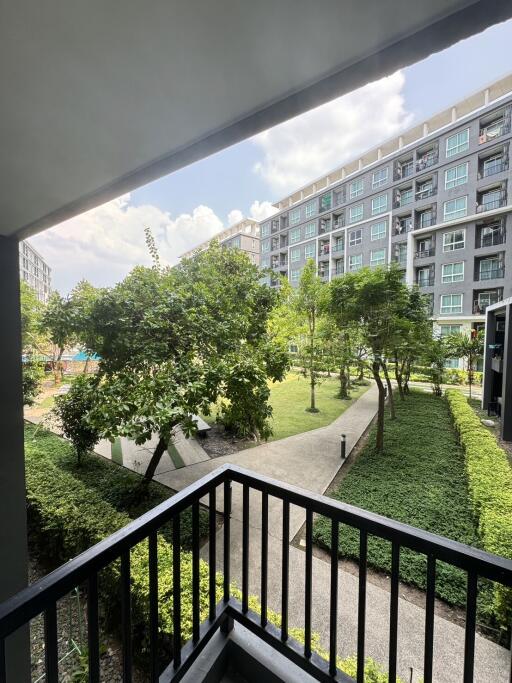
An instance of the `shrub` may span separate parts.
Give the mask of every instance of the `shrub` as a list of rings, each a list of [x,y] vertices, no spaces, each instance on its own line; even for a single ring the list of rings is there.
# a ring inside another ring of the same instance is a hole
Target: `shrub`
[[[44,376],[43,364],[35,360],[34,361],[29,355],[23,363],[22,370],[23,394],[23,401],[24,405],[30,406],[34,405],[35,401],[40,389],[41,382]]]
[[[90,376],[81,375],[75,379],[67,394],[56,397],[54,411],[60,422],[64,434],[72,443],[77,456],[78,463],[81,463],[82,458],[88,451],[92,450],[99,439],[99,431],[87,421],[87,415],[94,406],[98,383],[97,375]]]
[[[479,534],[484,550],[512,560],[512,470],[508,462],[506,453],[497,443],[495,437],[484,427],[464,396],[456,390],[447,390],[446,394],[455,426],[464,452],[471,501],[478,523]],[[504,629],[509,626],[512,615],[512,592],[499,584],[494,584],[492,612],[500,627]]]

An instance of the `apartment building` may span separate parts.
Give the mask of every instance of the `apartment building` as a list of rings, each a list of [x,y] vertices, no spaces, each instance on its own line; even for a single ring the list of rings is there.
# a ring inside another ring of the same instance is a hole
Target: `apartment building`
[[[297,284],[304,264],[310,257],[316,260],[319,276],[328,281],[349,271],[396,262],[403,269],[405,282],[418,285],[430,298],[433,321],[442,335],[483,325],[486,307],[512,295],[512,202],[509,185],[511,177],[509,150],[511,137],[512,79],[511,74],[438,114],[276,203],[278,213],[261,224],[261,267],[273,269],[267,282],[277,287],[279,274],[287,276],[292,285]]]
[[[252,219],[246,218],[213,236],[210,240],[205,241],[192,249],[181,255],[180,258],[190,258],[199,252],[207,249],[209,245],[215,238],[222,247],[239,249],[247,254],[252,263],[259,266],[260,260],[260,226],[258,222]]]
[[[39,300],[44,303],[47,303],[51,290],[51,270],[43,258],[37,251],[37,250],[26,241],[21,241],[19,245],[19,264],[20,278],[29,284],[35,291]]]

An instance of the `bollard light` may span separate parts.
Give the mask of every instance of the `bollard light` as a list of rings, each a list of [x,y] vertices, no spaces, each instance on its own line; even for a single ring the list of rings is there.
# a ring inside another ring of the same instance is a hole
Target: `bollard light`
[[[343,461],[346,457],[346,436],[347,435],[343,434],[341,436],[341,458]]]

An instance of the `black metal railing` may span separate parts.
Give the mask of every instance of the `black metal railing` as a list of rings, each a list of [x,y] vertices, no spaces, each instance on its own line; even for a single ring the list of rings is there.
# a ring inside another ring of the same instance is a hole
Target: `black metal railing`
[[[435,247],[433,247],[426,249],[422,249],[415,252],[415,258],[426,258],[431,257],[435,255]]]
[[[496,246],[505,243],[506,239],[506,235],[505,228],[499,228],[490,233],[484,234],[477,232],[476,248],[481,248],[485,247]]]
[[[359,530],[359,563],[357,621],[357,683],[363,683],[366,647],[367,553],[369,538],[375,536],[391,543],[388,676],[390,682],[396,681],[398,640],[400,560],[401,550],[406,548],[427,556],[427,567],[423,681],[431,683],[435,652],[434,639],[436,572],[438,561],[458,567],[467,573],[467,598],[463,671],[463,682],[470,683],[474,678],[477,587],[478,579],[487,579],[512,588],[512,561],[488,553],[355,507],[274,480],[227,463],[0,605],[0,652],[3,656],[5,638],[40,614],[44,615],[46,683],[56,683],[58,679],[56,603],[82,582],[87,582],[89,682],[99,682],[98,573],[112,563],[120,559],[120,584],[123,681],[131,681],[133,664],[131,611],[130,550],[141,541],[148,540],[149,606],[147,629],[149,636],[148,681],[164,683],[181,680],[216,631],[229,632],[237,621],[317,680],[349,682],[354,680],[337,669],[338,635],[338,556],[339,524],[345,524]],[[329,518],[331,525],[328,661],[314,653],[312,638],[313,572],[313,518],[314,514]],[[303,647],[289,636],[290,578],[290,509],[292,505],[305,511],[304,642]],[[161,666],[159,648],[158,531],[172,522],[173,562],[172,632],[173,660],[166,666]],[[281,528],[281,622],[279,628],[271,624],[268,617],[269,553],[269,499],[282,501]],[[180,515],[190,508],[192,512],[192,639],[183,645],[181,631]],[[261,526],[260,615],[249,609],[249,576],[251,535],[260,532],[250,525],[251,492],[257,492],[261,505]],[[233,484],[242,488],[241,603],[231,595],[231,567],[232,553],[230,516]],[[199,500],[207,497],[209,507],[208,590],[208,619],[200,624]],[[220,560],[216,540],[217,533],[222,535],[222,598],[217,603]],[[219,488],[223,498],[224,523],[222,531],[217,532],[216,515]],[[0,657],[0,681],[6,681],[5,660]]]
[[[501,196],[501,197],[493,199],[488,199],[482,198],[481,202],[477,203],[476,212],[479,213],[496,209],[502,207],[506,205],[507,201],[505,196]]]
[[[496,159],[491,162],[484,163],[478,173],[478,179],[481,179],[508,170],[508,162],[504,159]]]
[[[438,163],[438,151],[436,150],[428,153],[418,159],[416,163],[416,171],[420,172]]]
[[[474,279],[478,281],[488,280],[493,279],[499,279],[504,277],[505,268],[503,264],[500,264],[483,269],[481,267],[477,268]]]
[[[420,278],[417,279],[417,284],[419,288],[434,286],[435,282],[435,277],[431,275],[432,276]]]

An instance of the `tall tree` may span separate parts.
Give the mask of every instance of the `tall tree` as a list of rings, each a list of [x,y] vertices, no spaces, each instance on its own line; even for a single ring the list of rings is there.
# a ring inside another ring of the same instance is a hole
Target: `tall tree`
[[[484,335],[483,331],[471,330],[470,334],[460,333],[454,334],[449,336],[446,341],[451,357],[462,358],[465,363],[467,369],[469,389],[469,396],[472,397],[472,386],[474,382],[474,372],[477,359],[482,356],[483,352],[484,339]]]
[[[26,282],[21,281],[20,286],[21,321],[22,345],[23,396],[25,405],[33,405],[38,394],[44,374],[42,362],[40,357],[47,349],[47,341],[41,331],[41,321],[44,310],[44,304],[38,300],[36,293]]]
[[[305,324],[306,328],[305,371],[309,377],[310,387],[310,405],[307,410],[314,413],[319,412],[317,407],[315,390],[318,382],[319,341],[318,326],[327,302],[328,288],[318,276],[316,271],[317,267],[315,262],[311,258],[306,264],[302,272],[298,287],[295,292],[294,307],[299,317]]]
[[[73,344],[76,338],[76,323],[74,319],[74,312],[73,303],[71,297],[63,297],[55,290],[51,295],[42,317],[41,326],[42,331],[46,334],[50,345],[51,364],[56,385],[63,377],[63,367],[62,358],[65,348]]]

